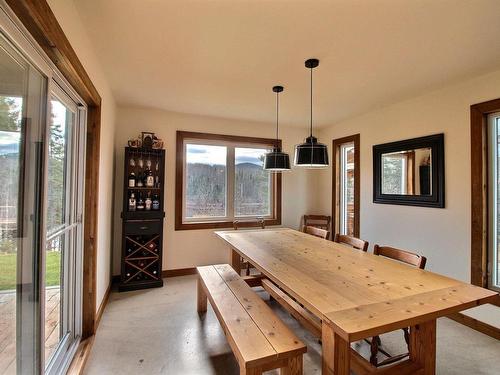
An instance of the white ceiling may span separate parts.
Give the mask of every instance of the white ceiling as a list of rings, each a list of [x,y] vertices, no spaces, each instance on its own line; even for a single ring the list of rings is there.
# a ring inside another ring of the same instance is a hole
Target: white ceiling
[[[260,121],[275,121],[275,94],[271,91],[272,85],[281,84],[286,86],[281,98],[281,116],[283,124],[307,127],[309,115],[309,74],[304,65],[305,58],[317,57],[321,64],[315,71],[315,125],[324,126],[383,105],[417,95],[455,81],[500,68],[500,0],[297,0],[293,1],[265,0],[74,0],[88,31],[119,104],[154,107],[181,112]]]

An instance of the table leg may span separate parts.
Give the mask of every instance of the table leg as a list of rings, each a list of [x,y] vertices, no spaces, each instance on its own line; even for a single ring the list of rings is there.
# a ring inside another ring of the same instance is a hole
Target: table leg
[[[333,329],[329,325],[322,321],[322,375],[350,375],[350,347],[349,343],[335,333]]]
[[[231,249],[231,265],[232,267],[237,273],[239,276],[241,273],[241,259],[239,254],[233,249]]]
[[[411,360],[419,364],[423,367],[422,375],[434,375],[436,367],[436,320],[433,320],[414,326],[410,328],[410,342],[409,347]]]

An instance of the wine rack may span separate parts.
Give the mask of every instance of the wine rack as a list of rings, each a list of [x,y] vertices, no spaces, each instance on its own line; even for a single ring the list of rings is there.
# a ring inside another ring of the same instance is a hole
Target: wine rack
[[[119,291],[125,291],[156,287],[163,286],[162,273],[163,222],[164,214],[163,206],[164,198],[164,173],[165,151],[126,147],[125,151],[123,207],[122,215],[122,250],[121,273]],[[156,196],[159,202],[154,209],[130,210],[130,198],[133,193],[136,197],[151,196]],[[129,175],[142,176],[147,171],[151,171],[154,175],[154,186],[130,186]]]
[[[125,283],[136,281],[161,280],[161,272],[159,272],[159,263],[160,257],[158,252],[160,247],[159,241],[160,237],[158,234],[153,236],[125,236],[126,247],[125,266]]]

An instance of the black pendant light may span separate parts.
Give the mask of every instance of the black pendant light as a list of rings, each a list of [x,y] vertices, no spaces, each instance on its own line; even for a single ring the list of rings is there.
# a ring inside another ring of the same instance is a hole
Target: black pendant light
[[[321,168],[328,167],[329,163],[327,145],[318,142],[317,138],[313,136],[313,115],[312,72],[319,64],[319,59],[309,59],[305,61],[305,67],[310,69],[310,135],[306,138],[304,143],[297,145],[295,149],[295,165],[308,168]]]
[[[276,93],[276,142],[275,146],[271,152],[265,154],[264,163],[264,170],[275,172],[278,172],[290,170],[290,166],[289,155],[283,152],[279,146],[279,93],[285,89],[281,86],[274,86],[272,90]]]

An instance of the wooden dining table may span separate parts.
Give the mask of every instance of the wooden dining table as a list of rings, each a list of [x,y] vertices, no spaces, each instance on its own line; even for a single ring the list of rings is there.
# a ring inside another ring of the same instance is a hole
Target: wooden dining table
[[[404,264],[287,228],[274,229],[235,231],[216,231],[216,235],[225,241],[231,254],[232,266],[239,273],[241,257],[245,258],[267,278],[321,320],[322,352],[322,374],[348,375],[351,370],[357,374],[435,374],[436,362],[436,319],[463,310],[486,303],[499,303],[498,293],[428,271],[413,268]],[[372,365],[351,348],[351,343],[366,338],[410,326],[409,358],[396,364],[378,368]],[[432,257],[428,260],[432,266]]]

